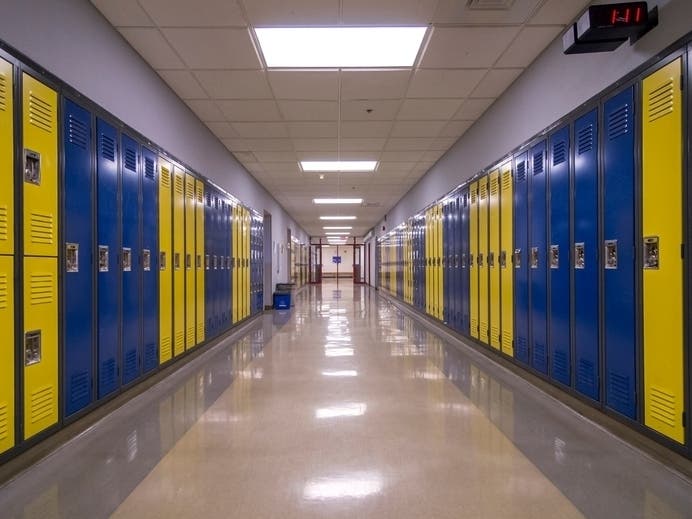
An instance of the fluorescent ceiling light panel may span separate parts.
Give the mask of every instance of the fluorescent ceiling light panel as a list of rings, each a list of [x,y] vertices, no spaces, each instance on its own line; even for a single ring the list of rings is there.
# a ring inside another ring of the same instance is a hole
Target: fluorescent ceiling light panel
[[[362,204],[363,200],[362,198],[316,198],[312,200],[316,204]]]
[[[356,216],[320,216],[321,221],[322,220],[356,220]]]
[[[370,172],[374,171],[377,165],[377,161],[301,161],[300,163],[301,167],[304,172]]]
[[[332,232],[325,232],[325,235],[329,236],[332,235],[337,236],[341,236],[350,235],[350,232],[345,232],[341,231],[339,232],[336,231]]]
[[[352,230],[352,226],[324,226],[323,229],[326,230]]]
[[[413,67],[427,29],[426,27],[319,27],[297,28],[254,28],[267,68],[360,68],[383,67]]]

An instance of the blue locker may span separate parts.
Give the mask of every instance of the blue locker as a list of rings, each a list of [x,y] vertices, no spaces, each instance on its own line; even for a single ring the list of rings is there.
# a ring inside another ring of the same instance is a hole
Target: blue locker
[[[458,192],[454,194],[450,206],[450,221],[448,237],[451,243],[450,260],[450,301],[451,325],[454,330],[460,330],[460,317],[459,268],[459,218]]]
[[[635,164],[634,95],[632,87],[606,101],[604,111],[603,186],[603,245],[606,256],[604,275],[604,333],[606,406],[632,419],[636,419],[637,357],[636,315],[635,226]]]
[[[127,135],[121,134],[121,186],[122,208],[122,248],[120,254],[120,261],[122,273],[122,383],[127,384],[138,378],[141,373],[142,346],[141,331],[141,284],[140,259],[141,243],[140,190],[141,182],[140,149],[139,144]]]
[[[222,226],[221,201],[219,195],[215,193],[214,200],[214,233],[215,237],[214,242],[214,260],[213,265],[215,284],[215,289],[213,290],[214,310],[214,315],[215,327],[217,335],[222,331],[223,326],[222,311],[220,303],[221,299],[220,293],[223,291],[222,282],[222,277],[220,273],[221,260],[222,234],[221,230]]]
[[[548,261],[550,276],[550,306],[549,337],[550,341],[549,354],[551,362],[551,378],[567,386],[571,386],[571,344],[570,321],[570,174],[570,127],[566,126],[551,135],[549,146],[550,154],[549,158],[550,214],[550,243],[548,251]]]
[[[459,200],[460,205],[459,224],[460,256],[460,274],[459,287],[460,309],[460,332],[466,335],[470,335],[470,313],[469,292],[470,288],[469,269],[469,248],[470,244],[469,239],[469,192],[467,186],[461,193]]]
[[[214,317],[213,292],[215,288],[216,281],[213,277],[213,267],[212,263],[214,238],[213,213],[213,195],[210,187],[205,185],[205,234],[204,238],[205,242],[205,256],[204,260],[205,274],[205,315],[206,319],[205,336],[209,338],[215,337],[216,333]]]
[[[597,401],[599,394],[599,263],[598,220],[598,157],[599,153],[598,120],[598,110],[593,110],[576,120],[574,128],[574,253],[574,291],[575,389],[580,393]]]
[[[217,303],[219,308],[221,324],[221,331],[226,331],[231,323],[230,307],[229,302],[231,297],[229,288],[230,282],[230,273],[227,269],[227,257],[229,256],[230,242],[230,215],[231,207],[226,200],[221,199],[220,204],[219,253],[219,266],[220,290],[217,294]]]
[[[117,389],[120,384],[119,342],[120,334],[120,320],[119,305],[121,288],[119,266],[117,261],[120,249],[120,218],[117,153],[118,149],[117,132],[115,128],[98,118],[97,123],[97,242],[98,246],[95,264],[97,272],[98,351],[97,355],[98,377],[98,398],[103,398]]]
[[[547,185],[546,160],[546,141],[541,141],[530,149],[530,163],[529,185],[530,203],[529,269],[530,301],[531,339],[531,364],[534,369],[548,375],[547,328],[547,253],[548,249],[547,236]]]
[[[514,277],[515,284],[514,288],[515,358],[526,365],[530,364],[530,316],[529,263],[530,257],[528,248],[529,202],[528,177],[528,152],[524,152],[514,157],[515,184],[514,189],[514,245],[513,260],[515,272]]]
[[[94,325],[94,290],[92,265],[93,261],[93,191],[92,158],[92,121],[90,113],[73,102],[65,99],[63,122],[64,156],[64,217],[63,236],[65,244],[64,304],[63,308],[64,352],[63,360],[64,414],[69,416],[88,406],[93,401]]]
[[[143,371],[148,372],[156,368],[159,363],[158,353],[159,329],[159,303],[157,295],[159,291],[158,281],[159,265],[158,234],[158,172],[157,155],[146,148],[142,148],[143,167],[142,186],[142,219],[141,223],[142,235],[141,265],[142,277],[142,317]]]
[[[449,283],[450,279],[449,270],[450,262],[449,257],[450,253],[449,212],[449,201],[445,201],[442,205],[442,265],[442,288],[443,292],[442,296],[443,306],[441,314],[444,323],[450,323],[450,296]]]

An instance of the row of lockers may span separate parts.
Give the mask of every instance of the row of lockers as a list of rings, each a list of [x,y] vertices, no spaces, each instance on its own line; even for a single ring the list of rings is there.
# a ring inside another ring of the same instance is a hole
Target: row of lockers
[[[686,101],[682,87],[687,71],[687,53],[677,52],[616,92],[611,92],[556,125],[444,197],[379,240],[379,286],[402,300],[548,380],[672,446],[686,445],[687,361],[685,229],[687,188],[684,182]]]
[[[230,327],[263,309],[263,218],[197,175],[177,163],[80,96],[63,93],[59,85],[8,56],[0,61],[0,331],[0,455],[4,458],[90,410],[190,350],[227,331]]]

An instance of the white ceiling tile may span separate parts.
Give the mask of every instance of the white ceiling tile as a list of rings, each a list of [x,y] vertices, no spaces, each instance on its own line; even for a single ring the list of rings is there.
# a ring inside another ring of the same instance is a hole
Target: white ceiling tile
[[[493,69],[489,71],[473,92],[471,96],[482,97],[499,97],[514,81],[525,69],[519,68],[510,68],[508,69]]]
[[[546,2],[530,20],[529,24],[536,24],[549,25],[553,24],[566,25],[574,20],[580,13],[590,2],[590,0],[547,0]]]
[[[232,152],[236,159],[242,163],[246,163],[248,162],[253,163],[257,162],[257,159],[252,152],[246,151],[239,151],[235,152],[228,147],[228,144],[226,147]]]
[[[158,30],[154,28],[122,28],[118,30],[128,42],[149,64],[153,69],[185,69],[184,64]]]
[[[186,103],[201,120],[205,122],[213,122],[224,121],[225,119],[221,111],[216,106],[213,101],[207,100],[187,100]]]
[[[404,97],[408,84],[411,73],[409,70],[396,70],[388,71],[374,70],[372,71],[366,70],[364,71],[343,71],[341,74],[341,98],[346,100],[357,99],[398,99]]]
[[[196,0],[192,3],[188,0],[138,0],[158,26],[165,27],[187,27],[246,26],[242,11],[235,0]]]
[[[261,174],[263,178],[268,179],[270,178],[264,167],[264,165],[258,162],[246,162],[248,163],[243,163],[244,167],[250,172],[254,175]]]
[[[452,121],[447,124],[442,130],[439,135],[440,138],[444,138],[446,137],[458,139],[462,135],[472,126],[475,121],[471,120],[460,120],[458,121]]]
[[[177,95],[183,99],[206,99],[208,96],[192,74],[188,71],[184,70],[159,70],[158,73]]]
[[[527,67],[563,30],[563,26],[543,26],[541,27],[524,27],[516,39],[503,55],[497,63],[496,67]]]
[[[205,123],[214,134],[220,139],[239,137],[238,133],[234,130],[230,123],[226,122],[207,122]]]
[[[342,101],[341,106],[341,120],[361,120],[365,121],[390,120],[395,118],[401,105],[401,100],[353,100],[349,101]]]
[[[293,0],[289,2],[285,0],[242,0],[251,24],[258,27],[275,26],[285,27],[290,26],[308,26],[312,25],[327,26],[337,25],[339,12],[339,0]]]
[[[165,36],[187,65],[194,69],[257,69],[261,66],[249,35],[247,29],[215,28],[170,28],[163,30]]]
[[[464,101],[459,110],[455,115],[453,119],[462,120],[473,120],[478,119],[493,102],[496,99],[481,99],[469,98]]]
[[[252,151],[252,148],[249,146],[248,141],[249,140],[237,138],[226,138],[222,140],[223,144],[229,149],[234,152],[247,151]]]
[[[356,151],[342,151],[340,157],[341,160],[356,160],[371,161],[375,161],[379,160],[380,151],[354,150]],[[349,173],[343,175],[351,175]]]
[[[195,71],[194,74],[208,94],[213,98],[220,99],[271,99],[273,95],[265,76],[262,70],[208,70],[204,71]]]
[[[337,137],[338,131],[338,124],[335,122],[289,122],[288,127],[289,135],[293,138],[322,138]]]
[[[295,152],[283,152],[263,151],[253,152],[253,153],[257,158],[259,162],[288,162],[293,160],[297,160]]]
[[[398,151],[419,150],[424,151],[428,149],[435,140],[432,138],[392,138],[387,141],[387,143],[384,150],[391,151]]]
[[[452,118],[462,104],[462,99],[406,99],[403,104],[396,119],[401,120],[448,120]]]
[[[339,75],[337,71],[268,71],[268,78],[274,94],[277,99],[303,100],[337,100],[339,87]]]
[[[341,137],[352,138],[363,138],[372,137],[383,138],[388,136],[392,128],[392,122],[384,121],[371,122],[349,121],[341,123]]]
[[[338,103],[329,101],[295,101],[283,100],[278,102],[280,110],[286,120],[293,121],[325,121],[336,120],[338,116]]]
[[[241,137],[254,138],[288,138],[288,132],[285,124],[276,122],[235,122],[231,124],[233,128]]]
[[[293,142],[289,139],[244,139],[245,143],[250,151],[294,151]]]
[[[407,93],[407,98],[432,98],[436,97],[449,98],[467,97],[483,77],[487,69],[460,69],[456,70],[424,69],[420,69],[415,72]]]
[[[488,25],[505,25],[520,24],[526,22],[535,9],[542,0],[513,0],[509,9],[474,9],[469,7],[468,2],[457,0],[440,0],[434,18],[434,22],[439,23],[450,23]]]
[[[385,25],[410,24],[426,25],[432,20],[437,4],[437,0],[342,0],[342,23],[346,25],[374,25],[378,24]]]
[[[333,150],[317,150],[319,149],[298,151],[297,150],[296,155],[299,161],[324,161],[337,160],[337,153],[335,146]],[[306,172],[306,174],[314,175],[319,174],[316,172]]]
[[[275,101],[271,100],[219,100],[217,104],[229,121],[279,121],[281,118]]]
[[[266,171],[274,175],[291,174],[300,172],[300,168],[297,161],[293,160],[288,162],[264,162],[263,166]]]
[[[414,162],[405,162],[397,161],[393,162],[387,161],[381,161],[377,169],[378,174],[381,173],[392,174],[405,173],[407,174],[411,172],[414,167],[416,163]]]
[[[338,147],[337,139],[333,138],[320,138],[316,139],[294,139],[293,141],[295,150],[300,152],[307,151],[328,151],[333,152],[337,151]]]
[[[444,27],[435,29],[420,66],[424,68],[490,68],[512,41],[519,31],[518,27]]]
[[[137,0],[120,0],[116,2],[112,0],[91,0],[91,2],[108,20],[114,27],[124,27],[129,26],[140,27],[153,26],[153,22],[139,4]]]
[[[434,161],[436,162],[441,157],[442,157],[447,150],[431,150],[423,153],[421,160],[426,161]]]
[[[381,160],[390,161],[400,160],[403,161],[409,161],[413,162],[421,159],[424,153],[425,152],[418,150],[420,151],[384,151],[381,156]]]
[[[382,138],[341,138],[341,151],[381,151],[385,145],[386,139]]]
[[[446,121],[396,121],[391,134],[392,137],[436,137],[446,124]]]
[[[429,150],[432,151],[440,150],[441,151],[445,151],[449,149],[453,145],[454,145],[458,138],[452,137],[441,137],[434,140],[434,142],[430,145]],[[442,132],[444,134],[444,128]]]

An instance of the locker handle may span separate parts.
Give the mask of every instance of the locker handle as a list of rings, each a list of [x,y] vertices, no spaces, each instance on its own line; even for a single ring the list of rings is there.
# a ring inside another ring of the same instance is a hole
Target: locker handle
[[[531,256],[530,257],[530,265],[532,269],[538,269],[539,267],[539,252],[538,247],[532,247],[530,251]]]
[[[41,362],[41,330],[34,330],[25,333],[24,358],[24,366],[30,366]]]
[[[79,273],[79,245],[75,243],[66,243],[66,254],[65,258],[66,264],[66,273]]]
[[[142,260],[143,268],[144,272],[151,271],[151,251],[148,249],[143,249],[142,254]]]
[[[651,236],[649,237],[644,237],[643,242],[643,268],[649,270],[659,270],[660,257],[659,236]]]
[[[187,253],[185,259],[185,265],[187,270],[190,270],[192,267],[192,261],[191,254]]]
[[[488,267],[490,268],[494,268],[495,264],[495,262],[494,251],[493,253],[492,251],[488,253]]]
[[[159,260],[160,264],[159,266],[161,271],[165,271],[167,267],[166,262],[166,253],[165,251],[161,251],[159,255]]]
[[[574,261],[575,269],[585,269],[585,243],[575,243],[574,248]]]
[[[180,258],[180,254],[179,252],[175,252],[174,255],[174,268],[175,270],[179,270],[181,265]]]
[[[39,186],[41,185],[41,156],[38,152],[25,148],[24,151],[24,180],[25,182]]]
[[[130,248],[122,248],[122,270],[125,272],[132,272],[132,256]]]
[[[98,250],[99,272],[109,272],[109,246],[99,245]]]
[[[500,252],[499,261],[501,270],[502,269],[506,269],[507,265],[507,254],[504,250]]]
[[[467,255],[466,253],[462,253],[461,258],[461,268],[464,269],[467,267]]]
[[[469,268],[472,268],[474,264],[474,256],[471,252],[469,255]]]
[[[205,268],[206,270],[210,270],[210,256],[211,255],[207,254],[205,256]]]
[[[212,260],[213,269],[216,270],[218,269],[218,262],[217,255],[213,255]]]
[[[550,256],[550,268],[553,269],[559,269],[559,245],[551,245],[549,250]]]
[[[607,240],[604,242],[605,262],[605,269],[610,270],[616,270],[618,267],[618,259],[617,240]]]
[[[479,265],[477,266],[482,268],[484,265],[484,257],[483,253],[479,253],[478,255],[477,264]]]
[[[202,267],[202,256],[199,254],[197,254],[196,257],[196,267],[197,269],[201,269]]]

